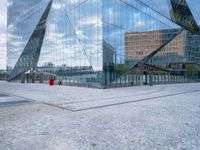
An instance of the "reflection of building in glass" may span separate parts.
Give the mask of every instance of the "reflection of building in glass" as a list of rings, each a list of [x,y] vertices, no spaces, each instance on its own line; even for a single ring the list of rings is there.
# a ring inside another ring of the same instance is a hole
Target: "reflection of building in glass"
[[[6,70],[0,70],[0,80],[5,80],[6,78]]]
[[[158,65],[168,65],[171,63],[195,63],[200,64],[200,43],[197,41],[200,41],[200,35],[193,35],[189,32],[188,31],[184,31],[171,42],[166,46],[157,54],[154,57],[152,62],[151,63]],[[168,29],[166,30],[158,30],[146,32],[129,32],[125,33],[125,60],[126,64],[129,64],[138,61],[142,59],[147,55],[148,55],[154,50],[158,47],[162,45],[164,41],[171,37],[169,35],[177,33],[176,29]]]
[[[175,62],[199,62],[199,37],[191,34],[187,31],[180,32],[180,27],[192,31],[194,35],[198,29],[194,20],[196,16],[192,16],[186,2],[184,5],[187,11],[186,17],[177,9],[180,8],[181,1],[171,0],[169,5],[168,0],[135,0],[135,1],[121,0],[53,0],[51,6],[51,0],[8,0],[8,30],[7,53],[7,67],[10,73],[9,80],[15,80],[26,79],[28,74],[31,73],[31,78],[35,76],[39,77],[40,74],[45,75],[45,79],[49,76],[53,76],[58,81],[62,80],[66,85],[78,85],[104,88],[105,87],[111,87],[116,84],[121,86],[127,83],[132,84],[138,77],[134,80],[131,76],[136,74],[130,68],[139,68],[138,65],[132,67],[133,64],[138,62],[150,54],[151,56],[143,61],[140,66],[147,62],[151,65],[155,65],[161,61],[165,63],[164,67],[176,60]],[[154,50],[158,50],[155,54],[151,54]],[[40,77],[41,82],[44,77]],[[165,6],[161,8],[160,5]]]

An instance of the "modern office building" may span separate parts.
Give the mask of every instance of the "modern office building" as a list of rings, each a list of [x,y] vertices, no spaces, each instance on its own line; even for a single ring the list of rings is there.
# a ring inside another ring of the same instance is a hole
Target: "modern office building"
[[[12,0],[8,0],[8,19],[7,23],[8,27],[7,56],[7,69],[9,73],[8,80],[15,81],[19,80],[25,82],[45,82],[50,77],[67,85],[88,86],[102,88],[127,85],[133,85],[136,80],[137,84],[138,75],[143,76],[142,72],[147,63],[152,66],[153,70],[156,70],[154,59],[164,51],[168,51],[170,54],[177,54],[183,58],[187,50],[188,54],[195,53],[196,59],[199,59],[199,44],[195,44],[199,42],[198,38],[185,38],[186,34],[186,30],[195,36],[199,33],[199,28],[197,24],[199,24],[200,16],[196,15],[195,10],[189,7],[185,0],[102,0]],[[138,42],[133,40],[129,43],[126,40],[135,36],[139,38],[145,38]],[[176,44],[175,49],[168,46]],[[190,43],[194,40],[194,44],[186,44],[184,42]],[[183,47],[189,47],[184,52]],[[166,70],[169,75],[172,73]],[[128,64],[126,60],[131,60]],[[135,42],[137,47],[134,48]],[[128,47],[129,44],[133,46]]]

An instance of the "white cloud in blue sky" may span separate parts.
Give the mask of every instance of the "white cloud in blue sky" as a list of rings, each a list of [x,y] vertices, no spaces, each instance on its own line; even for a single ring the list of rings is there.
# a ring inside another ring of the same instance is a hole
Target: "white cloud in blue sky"
[[[5,69],[6,67],[6,31],[7,17],[6,13],[7,15],[7,3],[6,1],[8,0],[0,0],[0,69]]]

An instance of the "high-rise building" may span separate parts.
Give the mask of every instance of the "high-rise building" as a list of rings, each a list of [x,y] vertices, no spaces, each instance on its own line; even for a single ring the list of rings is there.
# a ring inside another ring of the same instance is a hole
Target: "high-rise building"
[[[111,87],[119,82],[132,83],[126,76],[136,68],[155,58],[163,51],[167,51],[171,54],[177,54],[184,57],[186,52],[192,52],[188,49],[196,49],[192,53],[198,54],[196,59],[199,59],[198,42],[198,38],[184,38],[185,33],[184,29],[196,35],[199,30],[198,25],[200,16],[196,15],[194,9],[190,9],[185,1],[165,0],[97,0],[8,0],[8,17],[7,68],[9,72],[8,80],[23,80],[23,82],[30,81],[29,78],[34,82],[45,82],[47,76],[68,85],[76,85],[96,87],[102,88],[107,87]],[[126,40],[130,38],[136,38],[129,43]],[[184,43],[189,43],[194,40],[193,46]],[[177,45],[172,49],[169,45]],[[143,40],[136,41],[138,38],[143,38]],[[184,52],[183,47],[188,47]],[[130,59],[130,63],[124,63]],[[184,7],[184,12],[180,11]],[[182,40],[187,39],[187,41]]]

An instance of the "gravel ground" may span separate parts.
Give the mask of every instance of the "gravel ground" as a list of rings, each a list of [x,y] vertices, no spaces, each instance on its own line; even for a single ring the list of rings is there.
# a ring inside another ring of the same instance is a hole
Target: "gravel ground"
[[[53,100],[50,97],[43,100],[39,98],[39,89],[32,91],[35,85],[18,85],[19,89],[15,88],[16,84],[9,84],[3,90],[2,87],[8,83],[2,82],[0,84],[0,91],[17,95],[18,93],[12,91],[21,91],[18,96],[25,96],[28,92],[36,95],[30,97],[37,97],[39,100],[28,103],[16,105],[0,106],[0,150],[200,150],[200,90],[200,84],[165,85],[161,86],[145,87],[138,87],[115,89],[103,90],[79,88],[59,87],[53,87],[57,94],[64,97],[63,92],[78,90],[79,95],[74,95],[74,97],[72,92],[68,98],[67,95],[65,101]],[[59,106],[66,103],[75,103],[79,104],[75,111],[71,111],[64,108],[60,108]],[[43,84],[40,88],[43,88],[44,93],[51,93],[52,88],[46,87]],[[98,108],[92,108],[93,105],[87,103],[94,100],[98,101],[98,105],[93,101],[94,106],[103,106]],[[146,98],[149,92],[150,99],[141,100],[140,92]],[[93,91],[97,91],[96,95],[93,93],[88,97],[88,101],[83,95],[89,95]],[[133,102],[117,104],[119,102],[126,102],[134,99]],[[106,106],[112,101],[115,105]],[[91,109],[81,110],[85,106]],[[56,105],[45,104],[47,101]],[[81,108],[82,103],[86,105]],[[159,95],[160,97],[152,98]],[[7,97],[1,97],[1,99],[6,98]],[[117,99],[115,103],[113,99]],[[134,98],[134,91],[136,95]],[[103,95],[101,93],[108,93]],[[129,93],[128,97],[125,96]],[[105,100],[108,99],[109,103]],[[153,91],[155,95],[151,93]]]

